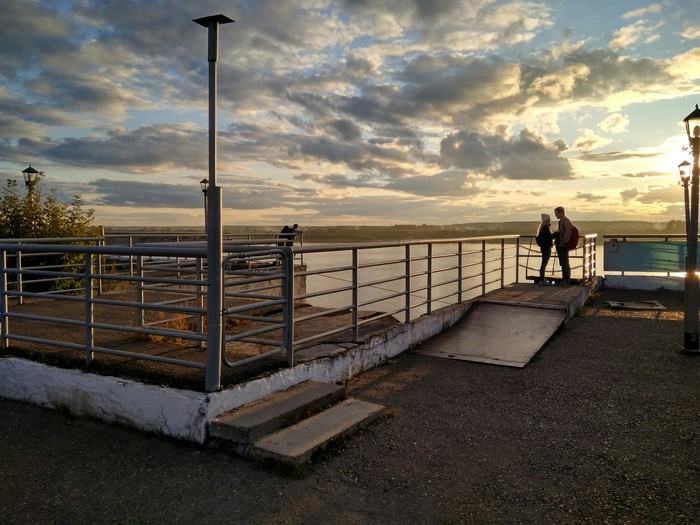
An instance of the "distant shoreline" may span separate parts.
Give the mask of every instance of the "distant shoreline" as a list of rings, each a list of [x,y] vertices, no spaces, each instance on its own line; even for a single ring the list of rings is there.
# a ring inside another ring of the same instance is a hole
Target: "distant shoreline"
[[[305,242],[365,242],[387,240],[431,239],[441,239],[496,235],[534,235],[538,225],[537,221],[529,222],[512,222],[470,223],[447,225],[414,225],[364,226],[302,226]],[[685,234],[685,223],[681,221],[658,222],[644,221],[574,221],[582,234],[615,235],[648,234],[656,235],[673,234]],[[204,234],[203,226],[184,227],[158,226],[135,228],[107,226],[104,231],[108,234]],[[224,234],[266,234],[277,235],[279,228],[268,226],[223,226]]]

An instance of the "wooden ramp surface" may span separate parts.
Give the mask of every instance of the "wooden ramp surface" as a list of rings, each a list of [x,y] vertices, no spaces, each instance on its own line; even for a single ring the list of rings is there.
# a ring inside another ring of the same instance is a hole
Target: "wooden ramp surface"
[[[566,319],[566,310],[562,309],[487,303],[478,303],[459,324],[434,339],[423,344],[419,350],[421,354],[438,357],[487,363],[523,368],[549,339]]]

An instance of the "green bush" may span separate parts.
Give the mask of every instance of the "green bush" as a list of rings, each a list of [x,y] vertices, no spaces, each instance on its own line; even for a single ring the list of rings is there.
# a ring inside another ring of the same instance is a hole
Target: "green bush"
[[[17,180],[8,179],[0,197],[0,239],[38,239],[43,238],[92,237],[102,235],[102,228],[94,225],[94,209],[83,209],[83,202],[80,195],[75,195],[70,204],[62,204],[58,202],[53,188],[44,199],[37,192],[26,192],[22,198],[18,193]],[[63,255],[40,255],[23,257],[23,267],[45,267],[66,272],[81,273],[84,260],[83,254],[65,254]],[[83,284],[82,279],[61,279],[50,284],[44,283],[37,283],[29,287],[32,291],[60,290],[82,288]],[[87,242],[75,241],[70,244],[87,244]]]

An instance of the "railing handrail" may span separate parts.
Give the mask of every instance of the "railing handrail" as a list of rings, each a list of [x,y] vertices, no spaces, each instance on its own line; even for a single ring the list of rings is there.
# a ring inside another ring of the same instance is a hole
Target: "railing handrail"
[[[226,342],[263,346],[274,342],[268,333],[278,329],[286,330],[283,344],[274,343],[274,352],[286,350],[291,364],[295,347],[350,329],[353,341],[359,341],[359,327],[390,316],[405,324],[440,307],[462,303],[520,279],[522,236],[514,234],[452,238],[400,240],[285,246],[278,237],[224,242],[224,307],[221,316],[232,316],[236,332],[224,336],[222,352],[226,352]],[[49,345],[50,329],[37,334],[11,330],[15,323],[42,321],[84,326],[86,343],[82,344],[68,338],[55,346],[85,350],[88,364],[96,352],[134,357],[138,354],[99,346],[93,341],[92,330],[116,330],[160,337],[169,334],[200,344],[206,341],[203,321],[208,311],[202,305],[208,293],[206,241],[179,242],[142,242],[134,245],[109,245],[0,242],[0,342],[5,349],[13,340]],[[84,293],[85,311],[83,321],[62,319],[61,306],[41,315],[11,308],[10,300],[61,298],[53,284],[65,278],[66,300],[75,305],[76,293]],[[136,319],[123,327],[95,322],[92,310],[105,305],[135,312]],[[338,256],[311,269],[294,263],[294,254],[307,254],[311,259],[326,252],[348,252]],[[294,318],[294,303],[321,298],[333,307]],[[163,326],[168,315],[183,315],[197,320],[196,331],[187,333],[173,325]],[[315,290],[296,289],[295,279],[307,278],[322,282]],[[326,316],[335,324],[313,329],[312,319]],[[119,291],[119,296],[100,297],[104,284]],[[284,308],[287,321],[279,324],[274,317],[277,308]],[[177,361],[177,365],[201,367],[201,362]],[[245,305],[260,305],[259,313]],[[64,264],[61,254],[72,255]],[[42,262],[41,255],[53,257]],[[388,249],[375,255],[374,250]],[[142,359],[156,359],[145,354]]]

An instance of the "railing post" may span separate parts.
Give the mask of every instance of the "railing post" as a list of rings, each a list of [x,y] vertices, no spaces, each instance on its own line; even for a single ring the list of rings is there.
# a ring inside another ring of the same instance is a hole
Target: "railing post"
[[[136,257],[137,271],[139,279],[138,278],[136,289],[136,302],[141,305],[144,303],[145,295],[143,283],[144,272],[143,265],[143,255],[137,255]],[[143,307],[137,307],[136,316],[136,326],[141,327],[145,326],[145,313]]]
[[[463,278],[463,242],[459,240],[458,245],[458,294],[457,292],[458,299],[458,303],[462,304],[463,286],[462,280]]]
[[[359,296],[359,291],[358,287],[359,281],[359,270],[358,268],[359,258],[357,249],[352,249],[352,281],[353,285],[352,290],[352,315],[353,337],[353,342],[356,343],[359,341],[359,331],[358,320],[359,314],[358,310]]]
[[[433,243],[428,243],[428,250],[427,283],[427,314],[432,314],[432,281],[433,259]]]
[[[201,257],[196,257],[196,280],[200,282],[196,286],[197,304],[199,308],[203,309],[205,305],[203,288],[201,282],[204,278],[203,263]],[[196,327],[198,335],[204,335],[203,313],[199,312],[197,316],[196,321]],[[199,342],[199,347],[204,347],[205,343],[203,340]]]
[[[133,278],[134,272],[134,257],[130,253],[129,258],[129,276]],[[130,248],[133,247],[133,238],[130,234],[128,237],[128,245]]]
[[[482,239],[481,244],[481,279],[482,281],[481,286],[482,290],[481,291],[481,295],[486,295],[486,241]]]
[[[101,250],[97,255],[97,272],[100,278],[97,280],[98,290],[98,295],[102,295],[103,291],[102,280],[103,270],[104,266],[103,261],[103,254]],[[97,242],[97,246],[100,247],[104,246],[104,241],[98,240]]]
[[[85,255],[84,275],[85,285],[85,337],[86,366],[90,365],[94,357],[93,347],[94,339],[94,316],[92,276],[92,263],[93,265],[92,253],[88,252]]]
[[[596,277],[597,275],[597,234],[593,239],[592,258],[592,262],[594,270],[593,271],[592,277]]]
[[[405,247],[405,316],[405,323],[409,323],[411,319],[411,250],[411,245],[407,244]]]
[[[17,264],[17,291],[19,292],[18,299],[18,304],[23,304],[23,296],[21,295],[23,291],[23,286],[22,263],[22,252],[18,249],[16,258]]]
[[[2,275],[0,277],[0,346],[3,350],[9,348],[8,329],[9,329],[8,320],[7,278],[7,264],[6,251],[3,249],[0,255],[0,271]]]
[[[287,362],[289,367],[294,366],[294,350],[295,304],[295,288],[294,283],[295,279],[294,264],[294,257],[293,252],[290,248],[288,253],[283,254],[285,265],[285,294],[287,299],[285,308],[286,308],[287,321],[284,325],[285,334],[284,335],[285,343],[287,346]]]
[[[500,288],[504,288],[505,286],[505,239],[502,238],[500,241]],[[517,276],[516,281],[517,283]]]
[[[516,258],[515,262],[516,272],[516,283],[520,283],[520,250],[521,246],[520,242],[521,238],[520,235],[516,240]],[[529,264],[529,260],[528,263],[526,264]]]

